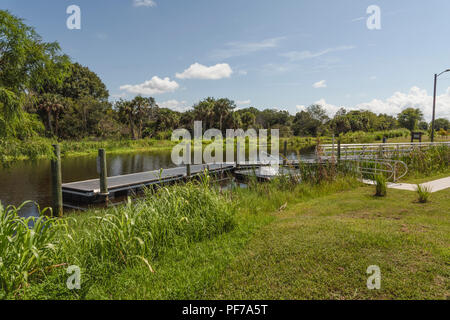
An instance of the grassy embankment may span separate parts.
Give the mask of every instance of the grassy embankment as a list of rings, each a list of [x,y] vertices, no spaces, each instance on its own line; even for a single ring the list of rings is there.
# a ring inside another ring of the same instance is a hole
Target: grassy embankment
[[[17,218],[13,209],[0,209],[0,296],[19,299],[119,299],[270,298],[444,298],[448,296],[448,271],[450,222],[448,217],[449,189],[433,194],[429,204],[417,204],[415,193],[390,189],[386,198],[373,198],[373,187],[363,187],[351,176],[339,176],[331,165],[305,174],[309,183],[297,185],[285,179],[266,184],[250,183],[249,188],[222,192],[210,187],[205,179],[200,183],[161,189],[157,194],[128,205],[104,211],[92,211],[56,220],[40,220],[32,230],[27,228],[28,221]],[[365,286],[366,268],[373,263],[382,269],[382,290],[368,291]],[[82,271],[81,290],[69,291],[66,286],[68,265],[79,265]],[[448,158],[438,152],[432,157],[422,157],[423,161],[436,161],[438,154],[443,166],[432,167],[448,170]]]

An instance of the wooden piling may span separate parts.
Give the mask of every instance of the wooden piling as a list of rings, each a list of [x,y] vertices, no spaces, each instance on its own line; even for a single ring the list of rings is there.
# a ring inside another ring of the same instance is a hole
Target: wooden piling
[[[60,150],[60,146],[56,143],[53,147],[54,157],[51,161],[52,188],[53,206],[52,205],[53,212],[53,216],[63,216],[63,206],[62,185],[61,162]]]
[[[99,169],[100,179],[100,195],[104,197],[105,197],[105,201],[108,202],[108,194],[109,196],[107,181],[107,173],[106,154],[105,149],[99,149],[98,152]]]
[[[287,142],[285,139],[284,143],[284,147],[283,154],[284,155],[283,164],[286,165],[287,163]]]

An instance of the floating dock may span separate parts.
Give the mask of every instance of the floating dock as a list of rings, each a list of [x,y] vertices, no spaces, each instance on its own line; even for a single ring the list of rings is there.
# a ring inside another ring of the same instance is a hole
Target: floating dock
[[[241,178],[247,177],[264,164],[260,163],[249,163],[237,165],[236,163],[217,163],[213,164],[190,165],[190,175],[188,172],[188,167],[186,166],[164,169],[131,174],[107,177],[107,182],[108,194],[101,194],[100,178],[88,180],[66,183],[62,184],[63,201],[65,206],[70,207],[70,203],[83,204],[88,204],[104,202],[108,196],[109,199],[123,197],[135,193],[147,187],[154,185],[161,185],[179,181],[183,181],[201,176],[207,169],[210,175],[223,175],[231,173]],[[310,160],[288,160],[284,165],[289,167],[298,168],[300,163],[307,164],[313,164],[318,162],[312,159]],[[258,176],[258,180],[270,180],[268,177]],[[321,162],[327,161],[322,158]]]
[[[233,171],[237,165],[230,163],[223,163],[219,164],[190,165],[190,176],[188,176],[188,170],[186,166],[131,174],[108,177],[107,181],[109,197],[113,198],[116,196],[125,196],[149,186],[169,183],[199,176],[203,174],[206,169],[211,175],[224,174]],[[87,180],[62,184],[63,197],[65,202],[94,203],[102,200],[102,195],[100,191],[100,179]]]

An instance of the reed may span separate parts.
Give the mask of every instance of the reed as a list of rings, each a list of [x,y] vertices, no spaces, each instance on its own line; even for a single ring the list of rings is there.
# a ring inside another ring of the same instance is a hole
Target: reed
[[[450,163],[450,147],[443,145],[439,145],[437,146],[432,146],[426,149],[421,149],[417,148],[408,154],[402,155],[397,158],[403,161],[407,164],[409,173],[417,176],[424,175],[430,175],[447,171],[449,167]]]
[[[381,197],[385,197],[387,193],[387,181],[384,175],[380,174],[375,176],[375,181],[376,185],[375,186],[376,191],[375,196]]]
[[[431,188],[427,186],[423,186],[419,184],[417,184],[417,188],[418,200],[420,203],[427,203],[431,194]]]
[[[0,297],[10,292],[24,284],[28,283],[30,276],[35,276],[46,267],[50,267],[56,264],[59,247],[57,236],[59,223],[57,220],[43,216],[39,218],[31,217],[26,219],[19,217],[18,213],[22,206],[27,205],[28,201],[19,207],[9,206],[5,208],[0,204]],[[44,215],[46,210],[43,210]]]
[[[74,215],[58,220],[45,217],[46,210],[41,211],[42,217],[25,219],[18,216],[19,207],[0,207],[0,297],[29,284],[30,275],[47,275],[52,272],[55,266],[76,265],[82,267],[85,282],[111,277],[113,272],[137,264],[144,264],[153,273],[152,261],[158,258],[169,248],[182,248],[195,242],[211,238],[233,229],[235,225],[234,217],[236,208],[234,204],[217,190],[209,185],[209,177],[206,173],[199,182],[190,182],[186,184],[160,188],[146,191],[146,196],[134,202],[128,201],[126,205],[116,207],[103,211],[91,211],[78,215]]]

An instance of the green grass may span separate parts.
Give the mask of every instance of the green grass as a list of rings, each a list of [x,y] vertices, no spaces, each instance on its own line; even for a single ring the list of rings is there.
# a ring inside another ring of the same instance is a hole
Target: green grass
[[[145,266],[149,274],[154,272],[153,263],[168,250],[172,248],[180,249],[230,231],[235,227],[235,208],[231,201],[209,186],[206,178],[201,182],[163,188],[133,203],[103,211],[92,211],[78,215],[72,215],[58,220],[41,218],[35,221],[35,228],[28,229],[27,225],[29,221],[18,217],[16,208],[0,208],[0,252],[3,262],[0,266],[0,296],[16,297],[45,287],[46,295],[53,294],[53,299],[62,294],[66,298],[79,298],[79,292],[69,292],[65,287],[65,267],[54,271],[52,266],[79,265],[84,275],[84,287],[86,291],[92,284],[108,282],[113,275],[127,268],[131,268],[137,265]]]
[[[270,213],[302,200],[321,196],[360,185],[352,178],[339,178],[336,182],[312,186],[302,185],[292,186],[290,191],[281,189],[276,185],[256,185],[252,188],[220,193],[213,188],[193,185],[176,186],[163,190],[161,195],[149,197],[135,204],[105,212],[93,211],[64,218],[61,223],[66,222],[66,230],[59,229],[59,254],[47,265],[80,265],[83,275],[81,291],[70,291],[65,288],[66,275],[65,268],[47,270],[43,266],[38,273],[8,297],[19,299],[129,299],[133,298],[148,299],[183,299],[199,297],[215,282],[260,227],[271,222],[275,217]],[[266,200],[260,201],[263,193]]]
[[[371,187],[362,187],[356,190],[346,191],[300,203],[277,215],[272,223],[262,228],[211,289],[207,290],[201,298],[216,299],[448,299],[450,295],[449,289],[450,233],[450,221],[447,214],[450,203],[450,190],[435,193],[433,203],[417,204],[415,193],[393,189],[386,198],[375,198]],[[366,270],[369,265],[378,265],[381,269],[381,290],[368,290],[366,286],[367,277]]]
[[[301,167],[301,178],[306,183],[296,184],[291,177],[276,179],[268,184],[249,180],[248,187],[222,191],[209,185],[209,177],[203,177],[199,182],[162,188],[138,201],[106,210],[92,210],[60,219],[39,219],[35,228],[27,229],[29,221],[18,218],[16,207],[0,208],[0,298],[17,299],[336,299],[444,299],[448,297],[450,221],[448,217],[450,190],[434,193],[432,202],[420,204],[414,192],[392,190],[383,198],[373,196],[373,187],[364,187],[353,177],[332,164]],[[424,172],[448,172],[447,151],[438,149],[427,155],[420,154],[412,160],[417,166],[424,160]],[[66,268],[70,265],[79,265],[82,271],[81,290],[71,291],[66,288]],[[366,285],[368,265],[379,265],[382,273],[382,290],[368,291]]]

